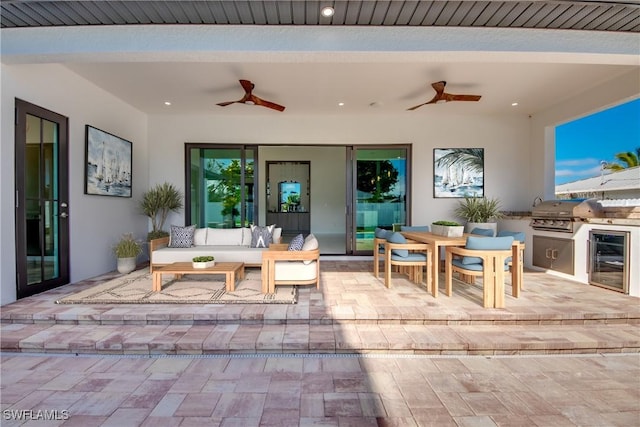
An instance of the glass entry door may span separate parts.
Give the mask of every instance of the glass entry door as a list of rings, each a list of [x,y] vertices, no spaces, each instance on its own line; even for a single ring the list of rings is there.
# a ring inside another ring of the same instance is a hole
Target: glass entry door
[[[67,118],[29,103],[16,99],[15,155],[16,159],[16,251],[17,297],[22,298],[69,283],[69,225],[67,136],[68,122]]]
[[[410,146],[356,146],[352,147],[351,163],[350,167],[353,184],[348,208],[350,225],[350,241],[351,253],[358,254],[372,254],[374,231],[377,226],[391,230],[397,228],[401,225],[410,223],[408,206],[410,206],[410,174],[408,160],[410,153]]]

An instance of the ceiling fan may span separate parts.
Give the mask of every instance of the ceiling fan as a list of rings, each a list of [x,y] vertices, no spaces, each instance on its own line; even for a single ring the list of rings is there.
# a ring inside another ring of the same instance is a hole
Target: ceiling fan
[[[236,101],[223,102],[216,104],[223,107],[230,105],[234,103],[238,103],[261,106],[273,109],[282,112],[285,108],[285,107],[275,103],[268,101],[262,99],[252,94],[252,90],[254,89],[255,85],[251,81],[247,80],[238,80],[245,91],[245,95],[241,99]]]
[[[407,109],[411,111],[428,104],[432,104],[439,103],[455,101],[479,101],[481,97],[480,95],[462,95],[452,94],[444,92],[446,81],[441,81],[430,84],[436,92],[436,94],[430,101],[415,106]]]

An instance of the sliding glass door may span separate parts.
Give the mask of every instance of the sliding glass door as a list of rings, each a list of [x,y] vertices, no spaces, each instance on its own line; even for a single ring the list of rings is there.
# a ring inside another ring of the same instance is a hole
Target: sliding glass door
[[[186,212],[187,224],[195,224],[199,227],[224,228],[245,227],[255,222],[257,215],[257,207],[254,202],[257,198],[257,190],[255,186],[257,150],[256,146],[229,146],[206,144],[186,144],[187,177]]]
[[[382,227],[390,230],[397,228],[401,225],[410,223],[408,206],[410,206],[410,175],[408,159],[410,158],[410,146],[406,145],[392,146],[356,146],[352,147],[351,163],[350,167],[352,179],[351,201],[347,211],[352,213],[349,219],[351,223],[350,244],[351,252],[357,254],[370,254],[373,247],[374,231],[376,227]]]

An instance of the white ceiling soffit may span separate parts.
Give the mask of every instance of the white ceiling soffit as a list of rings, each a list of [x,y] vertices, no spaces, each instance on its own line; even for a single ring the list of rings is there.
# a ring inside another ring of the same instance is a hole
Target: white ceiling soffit
[[[60,63],[142,111],[151,114],[279,115],[304,114],[403,114],[408,116],[426,114],[533,114],[625,73],[637,73],[640,82],[640,33],[629,31],[584,31],[525,28],[489,28],[380,25],[127,25],[115,27],[108,25],[84,25],[25,28],[2,28],[2,63],[9,64]],[[216,103],[240,99],[244,93],[238,79],[249,79],[256,85],[254,95],[287,107],[283,112],[241,104],[219,107]],[[446,93],[482,95],[480,102],[456,102],[424,106],[414,111],[405,109],[430,100],[435,93],[430,83],[447,80]],[[254,2],[276,5],[299,2]],[[462,3],[458,2],[396,2],[407,3]],[[561,6],[564,2],[541,2]],[[386,3],[390,11],[394,2],[372,2]],[[505,4],[521,2],[481,2]]]

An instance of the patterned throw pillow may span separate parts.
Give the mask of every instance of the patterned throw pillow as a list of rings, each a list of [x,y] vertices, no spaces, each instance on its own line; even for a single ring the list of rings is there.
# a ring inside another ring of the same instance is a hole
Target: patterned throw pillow
[[[288,247],[289,252],[290,251],[301,251],[304,244],[304,236],[301,234],[297,234],[291,241]]]
[[[272,235],[275,225],[267,226],[267,227],[251,225],[251,248],[268,248],[272,240]]]
[[[188,248],[193,246],[194,242],[195,225],[192,225],[184,227],[179,226],[171,225],[170,230],[170,237],[168,247],[175,248]]]

